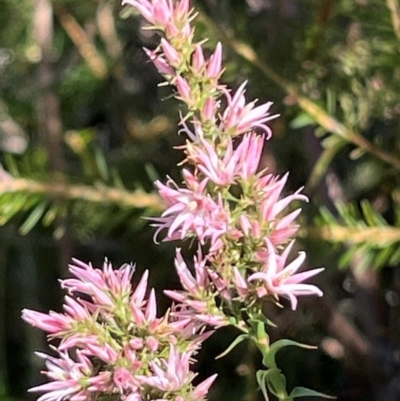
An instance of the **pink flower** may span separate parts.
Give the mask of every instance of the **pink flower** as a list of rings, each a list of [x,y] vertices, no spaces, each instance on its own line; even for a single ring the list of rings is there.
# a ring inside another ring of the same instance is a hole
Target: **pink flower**
[[[232,138],[227,138],[226,148],[223,157],[219,156],[214,146],[208,141],[204,139],[200,139],[196,144],[187,144],[186,150],[188,158],[202,173],[217,185],[222,186],[229,186],[235,184],[236,179],[240,178],[243,180],[247,180],[256,173],[259,163],[263,147],[264,137],[251,134],[246,134],[237,148],[233,151],[233,142]]]
[[[269,239],[264,239],[267,247],[266,259],[262,271],[251,274],[248,278],[248,282],[259,281],[262,283],[257,289],[257,293],[260,298],[270,295],[282,295],[286,297],[290,300],[292,309],[295,310],[297,306],[297,296],[312,295],[323,296],[322,291],[314,285],[306,284],[302,284],[303,281],[319,273],[324,270],[323,268],[315,269],[300,273],[295,274],[304,261],[306,256],[305,252],[300,252],[298,257],[286,266],[286,262],[294,242],[293,240],[280,256],[278,255],[273,245]]]
[[[32,388],[28,391],[33,392],[45,392],[37,401],[59,401],[63,400],[80,401],[91,399],[91,392],[105,391],[109,387],[110,381],[110,374],[107,372],[102,372],[95,375],[92,365],[88,358],[78,351],[77,356],[78,361],[76,362],[66,353],[59,353],[60,358],[56,358],[42,353],[37,353],[37,355],[45,359],[48,371],[42,372],[52,380],[51,382]]]
[[[87,356],[93,356],[111,365],[115,364],[120,356],[120,353],[115,350],[111,345],[106,343],[104,344],[92,344],[90,342],[84,343],[85,347],[82,353]]]
[[[114,270],[111,264],[105,261],[102,270],[93,268],[92,264],[86,264],[73,258],[74,264],[69,266],[70,271],[76,278],[62,280],[62,287],[68,289],[71,294],[77,292],[89,295],[95,304],[102,307],[115,308],[115,299],[124,299],[130,296],[131,288],[131,280],[134,270],[133,265],[123,265],[118,270]]]
[[[193,127],[193,131],[189,128],[185,122],[181,115],[181,120],[179,124],[183,127],[179,132],[179,134],[184,133],[185,133],[192,142],[196,142],[201,139],[204,138],[204,134],[201,122],[195,118],[194,117],[192,121]]]
[[[194,70],[196,74],[201,74],[202,70],[205,65],[205,60],[201,44],[197,44],[195,48],[195,49],[192,60],[192,67]]]
[[[218,374],[214,374],[197,385],[192,394],[192,399],[197,400],[202,400],[207,394],[209,389],[215,380]]]
[[[172,392],[179,391],[193,380],[194,375],[190,370],[190,359],[192,354],[188,352],[180,352],[173,346],[171,345],[168,360],[161,359],[161,360],[150,361],[149,365],[154,375],[150,377],[140,377],[141,382],[156,388],[161,391],[166,392]]]
[[[246,181],[257,172],[259,165],[265,139],[265,135],[255,135],[254,133],[244,134],[242,141],[238,147],[236,152],[239,154],[238,169],[238,174],[242,180]]]
[[[202,256],[201,248],[199,246],[197,254],[194,258],[195,277],[193,277],[191,273],[183,259],[180,248],[176,248],[175,266],[182,285],[185,290],[189,293],[195,296],[201,296],[204,291],[206,291],[209,286],[210,282],[209,282],[206,264],[207,260]]]
[[[246,104],[246,100],[244,95],[247,82],[244,82],[238,89],[233,97],[229,92],[221,87],[225,94],[228,104],[222,116],[222,120],[219,128],[224,131],[231,131],[233,136],[239,135],[255,128],[260,128],[267,133],[267,139],[272,135],[270,128],[265,123],[277,117],[277,115],[270,115],[268,112],[273,102],[268,102],[259,106],[255,107],[255,101]]]
[[[171,314],[181,320],[198,321],[216,327],[220,327],[228,324],[228,320],[216,307],[214,299],[216,294],[213,294],[214,286],[222,292],[227,293],[225,284],[218,287],[221,284],[217,277],[211,273],[206,265],[207,259],[202,258],[201,248],[199,248],[197,254],[194,258],[194,262],[195,276],[192,275],[181,255],[180,248],[176,253],[175,264],[177,272],[184,290],[185,291],[178,291],[164,290],[164,293],[179,304],[179,306],[175,306]]]
[[[209,195],[207,194],[206,187],[208,179],[198,182],[196,177],[192,175],[188,170],[182,170],[187,184],[187,188],[180,188],[170,179],[166,186],[157,180],[156,184],[160,194],[167,204],[167,208],[160,218],[150,218],[156,222],[154,226],[158,227],[155,236],[164,228],[168,228],[167,240],[182,239],[194,234],[199,238],[202,245],[208,237],[216,248],[221,245],[219,238],[230,230],[229,220],[229,216],[225,209],[224,204],[221,198],[216,201]]]
[[[176,76],[174,81],[178,90],[180,97],[181,101],[182,100],[190,106],[193,104],[195,100],[192,96],[192,90],[189,84],[186,79],[181,76]]]
[[[171,67],[163,57],[156,52],[148,49],[144,48],[144,50],[149,58],[153,63],[157,69],[160,74],[173,76],[175,74],[175,70]]]
[[[208,64],[205,76],[210,79],[218,79],[219,77],[222,73],[222,47],[221,43],[218,43],[215,51],[211,56],[209,61]]]
[[[216,117],[217,111],[219,106],[219,102],[216,102],[212,97],[208,97],[206,101],[202,110],[202,114],[203,118],[207,121],[208,120],[214,122]]]
[[[154,376],[140,376],[139,379],[143,383],[165,393],[180,393],[183,389],[187,389],[196,375],[190,370],[190,365],[192,356],[192,352],[180,352],[176,347],[172,346],[170,348],[168,359],[157,359],[150,362],[150,367]],[[217,375],[213,375],[196,386],[188,397],[189,400],[198,401],[203,400],[207,394],[210,387],[214,381]]]
[[[28,323],[33,326],[50,333],[58,333],[67,330],[71,328],[75,321],[71,316],[65,315],[51,311],[47,314],[27,309],[22,310],[22,318]]]
[[[239,158],[240,158],[239,152],[233,152],[233,144],[231,139],[229,138],[226,151],[222,159],[217,155],[215,147],[211,143],[206,140],[200,140],[199,144],[194,145],[188,144],[186,150],[188,158],[208,178],[216,184],[220,186],[226,186],[234,184],[234,181],[237,174]]]
[[[166,39],[162,38],[161,41],[161,45],[163,52],[167,59],[170,65],[176,67],[180,64],[181,60],[181,57],[176,50]]]
[[[141,13],[144,18],[154,25],[165,25],[170,21],[173,10],[171,1],[163,0],[150,1],[146,0],[123,0],[122,5],[128,4],[134,7]]]
[[[125,390],[129,389],[130,390],[136,391],[137,390],[137,386],[135,382],[134,378],[132,374],[128,369],[123,367],[119,367],[114,371],[113,376],[113,381],[115,385],[121,394],[123,394]]]
[[[38,327],[43,330],[50,333],[52,337],[59,337],[64,335],[75,328],[78,323],[87,323],[92,324],[93,320],[92,316],[84,306],[80,302],[80,300],[76,300],[66,295],[65,300],[64,309],[67,313],[63,314],[51,311],[47,314],[27,309],[22,310],[22,318],[28,323],[35,327]]]
[[[131,311],[135,325],[139,328],[147,327],[151,330],[155,330],[159,324],[163,320],[156,318],[157,309],[156,304],[156,299],[154,289],[152,289],[148,300],[144,309],[142,305],[135,302],[133,298],[131,299],[130,306]]]
[[[275,245],[283,244],[298,230],[298,225],[292,225],[292,223],[301,211],[301,209],[296,210],[283,217],[281,215],[285,208],[287,208],[291,202],[298,200],[307,202],[308,198],[304,195],[300,193],[301,189],[286,197],[280,197],[288,177],[287,173],[281,178],[268,174],[257,179],[256,186],[256,190],[259,195],[258,201],[260,205],[261,223],[262,227],[268,231],[268,239]],[[258,222],[252,222],[248,221],[249,224],[255,224]]]

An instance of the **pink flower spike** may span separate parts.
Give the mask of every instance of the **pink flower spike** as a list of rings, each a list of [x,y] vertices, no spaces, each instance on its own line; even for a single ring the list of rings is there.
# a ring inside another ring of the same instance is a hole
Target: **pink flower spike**
[[[181,60],[181,58],[177,51],[175,49],[166,39],[162,38],[161,41],[161,46],[166,57],[170,65],[176,67],[180,64]]]
[[[216,48],[215,52],[211,55],[209,63],[207,68],[206,75],[208,78],[213,79],[218,78],[222,71],[222,46],[220,42],[219,42],[216,47]]]

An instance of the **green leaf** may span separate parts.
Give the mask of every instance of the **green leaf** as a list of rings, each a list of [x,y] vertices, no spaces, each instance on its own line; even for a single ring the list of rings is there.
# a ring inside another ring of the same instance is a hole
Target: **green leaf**
[[[37,223],[40,220],[44,213],[48,205],[48,201],[43,201],[37,205],[22,225],[19,230],[19,231],[22,235],[26,235]]]
[[[325,207],[321,207],[320,210],[320,215],[325,223],[330,225],[337,224],[337,221],[333,214],[329,211],[329,209]]]
[[[101,178],[103,181],[107,181],[109,178],[109,173],[107,163],[106,161],[103,153],[97,149],[95,149],[94,153],[96,165]]]
[[[358,251],[358,249],[356,246],[352,246],[354,247],[351,247],[340,257],[338,267],[340,268],[338,269],[343,269],[349,265],[352,261]]]
[[[315,119],[308,114],[309,113],[302,112],[295,118],[290,122],[290,127],[293,129],[297,129],[302,128],[309,125],[313,125],[316,124]]]
[[[373,266],[377,269],[387,264],[388,264],[389,259],[391,256],[393,252],[393,251],[392,247],[388,246],[384,248],[377,254],[377,255],[374,262],[375,266]]]
[[[375,211],[371,205],[367,200],[363,200],[362,202],[361,200],[361,206],[364,217],[368,225],[372,227],[379,226],[385,226],[389,225],[387,223],[381,215]]]
[[[356,147],[358,148],[356,148],[350,152],[349,156],[351,160],[356,160],[360,158],[366,154],[366,151],[363,149]]]
[[[275,359],[276,353],[281,349],[287,346],[294,346],[302,348],[311,349],[316,349],[317,347],[305,344],[299,343],[295,341],[287,339],[283,339],[277,341],[270,346],[269,351],[266,355],[263,356],[263,362],[264,366],[272,368],[276,368],[276,364]]]
[[[266,372],[265,377],[264,377],[267,382],[268,388],[272,394],[273,394],[279,398],[279,399],[283,399],[287,397],[286,386],[286,381],[285,376],[281,373],[280,369],[274,368],[275,369],[270,369]]]
[[[392,253],[393,252],[390,257],[389,262],[388,262],[390,266],[392,266],[398,263],[399,263],[400,259],[400,247],[396,247],[395,249],[392,249]]]
[[[336,397],[334,397],[312,390],[307,388],[301,387],[295,387],[289,395],[289,398],[310,397],[319,397],[327,399],[336,399]]]
[[[267,381],[266,380],[266,376],[268,372],[269,371],[263,370],[259,370],[256,374],[257,383],[258,383],[261,390],[264,396],[266,401],[270,400],[269,399],[267,390],[266,385]]]
[[[238,344],[247,339],[248,339],[248,335],[246,334],[242,334],[237,337],[236,338],[226,350],[215,358],[215,359],[219,359],[225,356],[226,355],[235,348]]]
[[[5,163],[7,167],[8,172],[15,178],[19,178],[20,175],[18,167],[14,157],[12,157],[9,153],[5,155]]]
[[[160,179],[159,175],[153,164],[147,163],[144,166],[145,171],[151,182],[154,182]]]

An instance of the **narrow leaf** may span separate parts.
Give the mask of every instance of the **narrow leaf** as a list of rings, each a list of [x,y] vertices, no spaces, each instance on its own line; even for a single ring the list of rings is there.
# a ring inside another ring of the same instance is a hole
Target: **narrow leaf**
[[[305,344],[299,343],[295,341],[287,339],[283,339],[277,341],[271,345],[269,351],[263,358],[263,362],[264,366],[274,368],[276,367],[275,357],[277,352],[284,347],[289,346],[294,346],[302,348],[311,349],[316,349],[317,347]]]
[[[302,128],[309,125],[313,125],[316,124],[315,119],[308,114],[303,112],[304,113],[301,113],[295,118],[290,122],[290,127],[293,129],[297,129]]]
[[[226,350],[215,358],[215,359],[219,359],[225,356],[226,355],[235,348],[238,344],[247,339],[248,339],[248,335],[246,334],[242,334],[237,337],[236,338]]]
[[[269,389],[271,393],[278,397],[278,399],[283,399],[287,397],[286,386],[286,380],[284,376],[279,369],[275,368],[273,369],[269,369],[265,375],[265,379],[266,379],[268,385],[268,389]]]
[[[320,397],[326,399],[336,399],[336,397],[333,397],[313,390],[302,387],[295,387],[290,394],[289,397],[293,398],[304,397]]]
[[[259,370],[256,374],[257,383],[258,383],[261,390],[264,396],[266,401],[270,400],[269,399],[267,390],[266,385],[266,376],[268,372],[269,371],[263,370]]]
[[[47,207],[48,203],[44,201],[38,204],[25,221],[20,228],[19,231],[22,235],[26,235],[37,223],[40,220],[44,213]]]

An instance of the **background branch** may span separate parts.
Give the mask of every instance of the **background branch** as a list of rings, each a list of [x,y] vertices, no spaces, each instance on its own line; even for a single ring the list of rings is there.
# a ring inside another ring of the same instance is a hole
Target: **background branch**
[[[98,51],[95,45],[91,41],[85,30],[81,27],[73,16],[64,8],[60,7],[56,9],[56,14],[61,24],[72,41],[78,50],[79,53],[86,62],[88,66],[96,77],[103,79],[107,76],[108,72],[107,64]]]
[[[387,4],[389,11],[390,9],[392,22],[394,32],[397,38],[400,40],[400,7],[398,1],[399,0],[387,0]]]
[[[216,36],[220,38],[223,43],[230,48],[237,54],[255,66],[269,78],[286,91],[286,93],[294,99],[302,109],[306,112],[325,130],[342,138],[348,142],[354,144],[362,150],[371,154],[394,167],[400,171],[400,159],[387,152],[370,142],[360,134],[348,128],[341,122],[329,114],[322,108],[314,102],[301,94],[291,82],[276,72],[264,61],[260,59],[252,47],[242,41],[229,36],[223,31],[204,12],[200,12],[200,19],[205,23],[208,28],[215,32]]]
[[[110,203],[115,204],[121,207],[138,208],[148,208],[156,211],[160,211],[164,210],[161,200],[158,195],[146,193],[140,190],[136,190],[131,192],[118,188],[112,188],[101,186],[77,185],[72,185],[61,182],[52,182],[46,183],[20,178],[16,179],[4,180],[0,181],[0,194],[22,192],[33,194],[42,194],[54,199],[77,200],[84,200],[93,203],[105,204]]]

